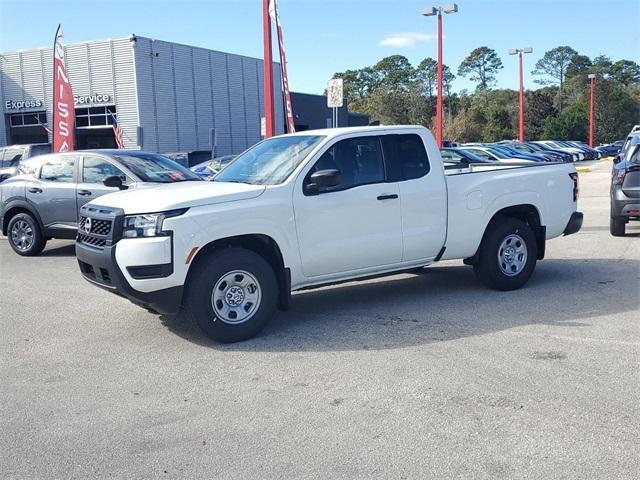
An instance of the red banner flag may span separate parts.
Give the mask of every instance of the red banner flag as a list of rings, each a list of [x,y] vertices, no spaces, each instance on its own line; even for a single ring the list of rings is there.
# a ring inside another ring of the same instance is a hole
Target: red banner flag
[[[62,43],[63,37],[63,32],[60,24],[56,32],[53,54],[54,52],[53,93],[53,152],[75,151],[74,134],[75,122],[74,99],[72,90],[65,67],[65,55]]]
[[[270,0],[269,9],[269,13],[273,20],[276,26],[282,73],[283,89],[284,91],[288,133],[295,133],[295,123],[293,115],[288,80],[286,56],[284,48],[282,28],[280,24],[277,9],[276,0]]]

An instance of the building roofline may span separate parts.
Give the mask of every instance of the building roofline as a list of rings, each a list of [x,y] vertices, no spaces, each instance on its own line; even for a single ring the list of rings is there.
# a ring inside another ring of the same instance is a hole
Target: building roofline
[[[153,38],[134,34],[130,35],[125,37],[121,37],[80,41],[82,42],[65,43],[64,47],[82,45],[112,41],[128,40],[130,41],[134,38],[147,40],[151,42],[161,42],[191,48],[202,50],[210,52],[214,52],[242,57],[254,60],[261,60],[263,59],[247,55],[219,50],[166,40]],[[10,51],[0,52],[0,57],[20,53],[36,51],[49,50],[53,50],[53,45],[46,47],[38,47],[21,49]],[[279,65],[279,62],[274,61],[273,65]]]

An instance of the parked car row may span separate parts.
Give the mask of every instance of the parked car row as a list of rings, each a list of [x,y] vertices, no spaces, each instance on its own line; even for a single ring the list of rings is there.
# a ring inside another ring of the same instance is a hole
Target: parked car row
[[[523,163],[538,162],[571,162],[598,159],[605,155],[601,151],[592,148],[582,142],[574,141],[545,140],[541,141],[519,142],[511,140],[507,140],[495,143],[475,143],[453,144],[449,141],[447,148],[454,148],[468,152],[486,161],[493,162]]]

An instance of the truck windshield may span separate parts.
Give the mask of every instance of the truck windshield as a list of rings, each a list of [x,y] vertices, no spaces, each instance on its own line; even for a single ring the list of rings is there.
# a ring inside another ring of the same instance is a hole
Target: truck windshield
[[[156,154],[144,152],[132,152],[125,154],[118,154],[113,157],[120,162],[143,182],[169,183],[201,179],[191,171],[166,157]]]
[[[213,181],[243,183],[262,185],[274,185],[282,183],[301,163],[313,149],[324,137],[316,136],[291,135],[269,139],[259,143],[242,153],[217,175],[214,177]]]

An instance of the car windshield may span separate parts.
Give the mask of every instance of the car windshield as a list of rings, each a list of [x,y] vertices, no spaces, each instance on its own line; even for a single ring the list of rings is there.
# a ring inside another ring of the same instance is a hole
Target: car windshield
[[[497,157],[500,159],[507,159],[511,158],[511,156],[506,154],[505,152],[498,148],[491,148],[487,150],[492,153]]]
[[[269,139],[257,144],[238,156],[235,160],[214,177],[213,181],[243,183],[262,185],[273,185],[282,183],[301,163],[313,149],[324,137],[316,136],[291,135]]]
[[[195,180],[201,180],[198,176],[186,168],[164,156],[152,153],[142,152],[132,152],[125,154],[118,154],[114,155],[115,159],[128,169],[141,180],[145,182],[168,183]]]

